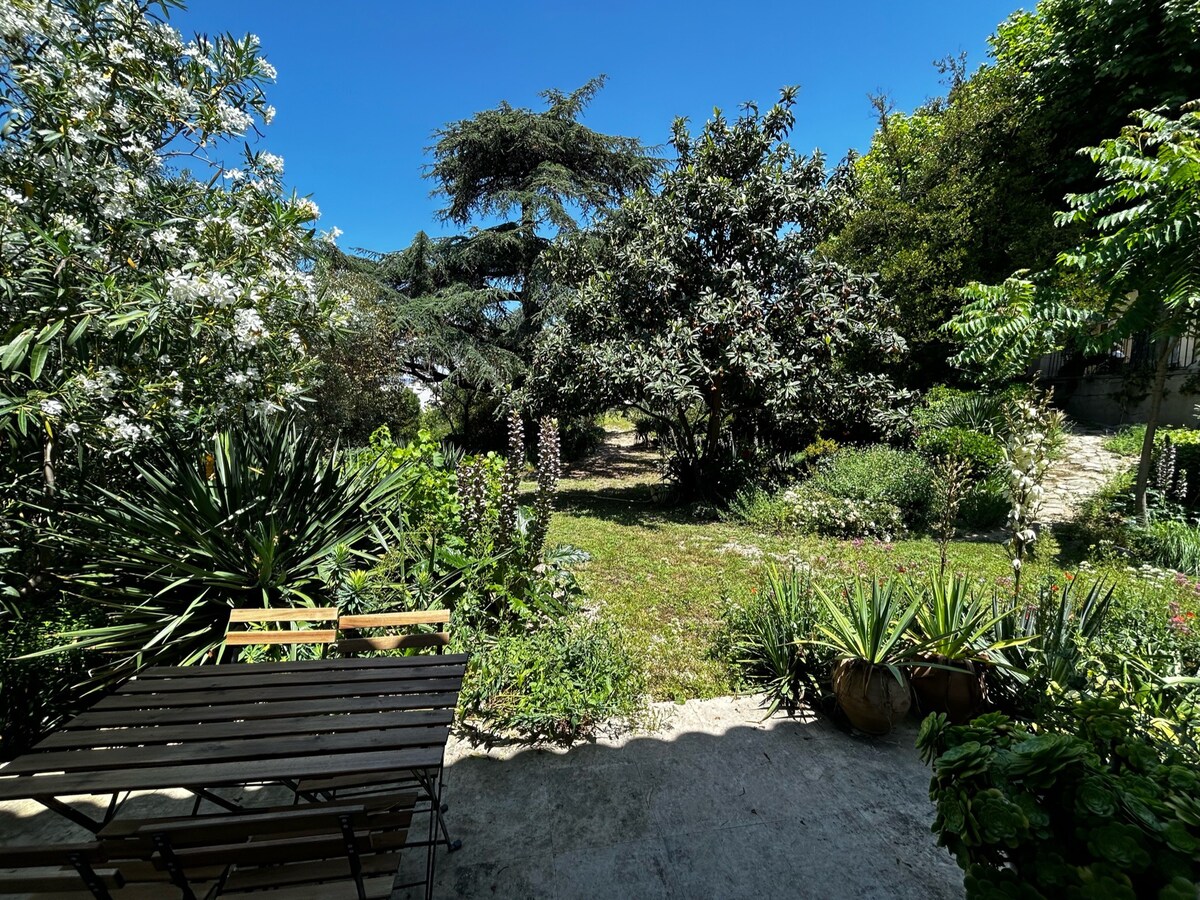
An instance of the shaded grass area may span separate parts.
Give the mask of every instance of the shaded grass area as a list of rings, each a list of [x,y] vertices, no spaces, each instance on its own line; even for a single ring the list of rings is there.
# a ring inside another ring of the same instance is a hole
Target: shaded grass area
[[[762,534],[733,523],[697,518],[685,509],[664,507],[656,496],[653,475],[625,472],[616,479],[607,471],[597,479],[580,474],[563,482],[550,539],[586,549],[593,559],[576,571],[582,585],[602,613],[624,627],[647,670],[649,690],[655,699],[681,700],[726,695],[736,689],[735,674],[714,649],[719,642],[725,604],[743,599],[758,586],[766,564],[808,564],[819,577],[836,579],[857,574],[936,571],[939,547],[931,538],[920,538],[890,543],[840,540],[807,535]],[[1005,549],[995,542],[958,540],[950,546],[950,568],[1002,583],[1012,573]],[[1041,557],[1026,570],[1028,579],[1059,571],[1058,546],[1049,533],[1042,538]]]

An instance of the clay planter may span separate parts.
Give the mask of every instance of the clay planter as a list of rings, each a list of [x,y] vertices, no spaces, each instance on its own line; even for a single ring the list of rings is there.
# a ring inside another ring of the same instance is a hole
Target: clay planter
[[[835,665],[832,677],[832,686],[838,703],[855,729],[871,735],[883,735],[890,732],[895,723],[903,719],[911,705],[910,691],[907,682],[900,684],[886,668],[870,665],[860,660],[846,659]]]
[[[952,723],[960,724],[970,720],[980,711],[986,698],[983,664],[965,660],[954,660],[938,655],[930,655],[925,658],[940,665],[951,666],[956,671],[925,666],[912,668],[910,676],[912,687],[917,699],[919,709],[923,713],[944,712]]]

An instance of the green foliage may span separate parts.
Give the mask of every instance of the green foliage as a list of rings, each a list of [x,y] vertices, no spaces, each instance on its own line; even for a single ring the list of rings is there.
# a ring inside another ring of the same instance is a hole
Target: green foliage
[[[396,349],[407,372],[434,386],[456,433],[473,447],[489,446],[475,439],[474,429],[496,419],[497,403],[525,381],[543,309],[556,287],[546,276],[539,259],[555,233],[577,231],[580,217],[588,218],[650,183],[659,165],[639,139],[601,134],[578,121],[605,81],[601,75],[571,93],[551,89],[540,94],[548,107],[540,112],[504,103],[437,130],[426,175],[437,183],[434,193],[447,200],[440,216],[460,226],[483,221],[465,234],[435,240],[421,232],[404,251],[361,257],[335,256],[334,265],[367,274],[384,294],[405,339]]]
[[[1195,72],[1200,70],[1200,5],[1193,0],[1041,0],[1033,10],[1015,12],[992,36],[991,61],[969,75],[964,57],[941,62],[950,92],[908,114],[894,112],[885,98],[874,98],[879,123],[869,152],[854,163],[851,201],[846,204],[845,223],[827,247],[837,259],[856,268],[879,272],[883,290],[900,304],[901,332],[912,347],[909,376],[916,385],[947,378],[949,349],[940,326],[960,309],[959,287],[972,282],[994,284],[1017,270],[1043,270],[1074,240],[1077,230],[1055,231],[1053,212],[1067,192],[1090,188],[1092,175],[1075,151],[1115,133],[1126,123],[1131,109],[1178,105],[1196,94]],[[1025,333],[1033,346],[1055,329],[1044,316]],[[1067,291],[1075,301],[1087,299],[1095,290],[1083,280],[1073,278]],[[1015,318],[1021,315],[1016,290],[1009,294]]]
[[[905,525],[918,528],[927,521],[932,509],[933,474],[928,464],[920,454],[879,445],[863,448],[844,448],[826,457],[806,484],[810,488],[840,499],[890,505],[901,510]]]
[[[461,695],[462,709],[495,733],[516,733],[526,738],[568,742],[592,735],[609,720],[629,719],[640,711],[645,678],[628,648],[627,635],[611,624],[575,616],[530,632],[517,628],[468,642],[472,657],[470,671]]]
[[[220,656],[230,609],[328,605],[332,598],[324,566],[338,547],[345,546],[362,553],[382,547],[390,532],[388,517],[396,514],[410,487],[406,466],[379,480],[370,471],[342,472],[337,459],[297,426],[277,420],[250,419],[237,429],[217,434],[205,456],[184,449],[166,456],[162,464],[138,463],[139,482],[120,495],[101,488],[77,499],[56,539],[87,556],[78,574],[63,574],[74,589],[106,607],[109,624],[76,632],[70,648],[105,651],[110,661],[95,669],[87,690],[99,689],[113,677],[131,674],[144,665],[190,665]]]
[[[87,670],[101,661],[95,654],[72,652],[28,658],[18,658],[49,649],[59,642],[61,633],[96,624],[97,615],[78,604],[63,604],[51,610],[50,615],[20,617],[10,614],[0,616],[0,725],[0,759],[10,759],[31,746],[50,729],[81,710],[77,686],[87,680]]]
[[[344,332],[334,337],[320,352],[319,382],[308,414],[320,428],[352,445],[363,445],[377,428],[386,425],[397,440],[407,440],[416,434],[421,416],[420,399],[403,382],[407,374],[400,349],[408,338],[399,333],[393,312],[372,281],[360,274],[346,271],[331,271],[326,263],[316,269],[323,289],[340,297],[349,319]]]
[[[969,475],[974,481],[984,480],[993,475],[1004,461],[1002,443],[992,436],[960,427],[947,427],[936,430],[924,431],[919,434],[916,441],[916,447],[930,459],[945,457],[961,460],[969,464]]]
[[[830,661],[829,654],[811,642],[817,635],[817,623],[822,611],[810,577],[794,569],[783,575],[775,565],[770,565],[759,589],[754,589],[748,602],[728,607],[725,612],[725,627],[728,638],[727,656],[740,667],[749,682],[767,695],[769,716],[782,706],[793,711],[802,701],[812,702],[820,697],[822,681],[827,678]]]
[[[780,493],[776,498],[780,513],[788,525],[795,530],[835,537],[858,538],[870,537],[890,541],[904,533],[906,525],[903,510],[895,503],[871,497],[840,496],[815,488],[811,481]]]
[[[993,598],[993,638],[1010,646],[1002,655],[1003,667],[988,671],[989,684],[998,703],[1010,710],[1032,717],[1041,711],[1048,692],[1053,685],[1076,689],[1086,686],[1090,675],[1093,642],[1100,632],[1113,602],[1115,586],[1096,579],[1083,588],[1079,579],[1069,575],[1061,583],[1057,580],[1043,581],[1031,601],[1002,607],[997,596]]]
[[[907,586],[911,596],[920,601],[913,622],[913,633],[925,643],[926,651],[950,661],[998,661],[997,652],[1030,641],[1033,637],[1024,635],[997,637],[995,626],[1012,613],[994,610],[994,601],[989,603],[966,576],[954,575],[947,577],[930,577],[924,581],[911,583]]]
[[[817,625],[819,636],[811,641],[814,645],[828,648],[840,659],[858,660],[871,666],[884,666],[899,683],[904,682],[899,666],[912,664],[929,645],[928,639],[910,639],[911,628],[921,604],[921,598],[910,599],[902,584],[894,579],[857,578],[848,588],[833,592],[836,599],[819,586],[813,585],[821,604],[823,614]]]
[[[762,451],[795,451],[820,434],[866,438],[894,432],[901,424],[897,395],[882,368],[904,350],[893,329],[893,312],[870,279],[810,254],[834,205],[821,157],[800,157],[785,141],[793,123],[794,89],[786,89],[779,104],[762,113],[752,107],[732,122],[718,112],[694,138],[680,120],[671,137],[677,158],[656,191],[639,190],[589,233],[571,236],[555,249],[553,270],[571,289],[556,296],[538,346],[533,385],[539,396],[568,408],[600,411],[615,405],[630,406],[657,420],[671,464],[670,471],[685,494],[730,497]]]
[[[753,485],[740,490],[731,498],[722,514],[725,520],[743,524],[758,531],[782,533],[797,525],[796,509],[800,500],[795,492],[783,492],[773,493],[759,486]]]
[[[1150,521],[1145,527],[1135,527],[1131,536],[1131,548],[1137,558],[1157,565],[1193,575],[1200,575],[1200,528],[1186,522],[1167,519]]]
[[[1018,273],[1000,285],[972,285],[963,292],[971,302],[947,325],[965,344],[955,361],[1001,375],[1018,373],[1035,355],[1063,348],[1068,341],[1089,352],[1106,352],[1116,341],[1147,331],[1156,341],[1156,373],[1147,428],[1153,439],[1170,351],[1180,336],[1196,329],[1200,291],[1200,109],[1190,102],[1175,119],[1159,111],[1139,110],[1121,134],[1083,151],[1098,165],[1102,186],[1093,191],[1067,195],[1069,210],[1058,214],[1058,223],[1084,233],[1079,244],[1061,253],[1055,269],[1027,278]],[[1151,444],[1144,445],[1136,491],[1137,514],[1145,519]],[[1074,273],[1081,273],[1100,289],[1101,300],[1084,302],[1063,285]]]
[[[942,714],[931,716],[924,721],[916,744],[933,769],[930,795],[938,807],[933,829],[964,870],[968,898],[1085,896],[1106,897],[1192,897],[1200,877],[1200,780],[1195,759],[1147,735],[1127,706],[1109,696],[1084,697],[1065,704],[1052,726],[1033,731],[1000,714],[987,714],[963,726],[949,726]]]

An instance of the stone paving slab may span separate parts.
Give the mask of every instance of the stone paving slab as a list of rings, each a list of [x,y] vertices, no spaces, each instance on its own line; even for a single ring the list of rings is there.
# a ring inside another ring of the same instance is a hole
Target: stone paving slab
[[[457,853],[438,852],[436,898],[755,898],[910,898],[917,900],[962,898],[962,875],[928,830],[934,814],[927,795],[929,775],[913,748],[917,724],[912,721],[887,738],[873,741],[846,735],[824,721],[775,716],[765,722],[757,699],[742,697],[654,705],[655,730],[605,737],[573,748],[475,747],[459,736],[448,746],[444,793],[452,836],[464,842]],[[33,802],[0,804],[0,844],[83,839],[86,833]],[[140,794],[130,801],[141,815],[187,814],[192,799],[183,791]],[[409,851],[402,865],[400,884],[424,869],[424,853]],[[237,795],[253,805],[288,800],[261,790]],[[420,894],[397,891],[395,900]]]

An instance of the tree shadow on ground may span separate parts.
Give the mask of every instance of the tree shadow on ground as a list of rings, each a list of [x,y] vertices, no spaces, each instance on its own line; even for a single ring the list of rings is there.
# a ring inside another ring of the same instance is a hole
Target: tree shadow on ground
[[[556,494],[556,508],[563,513],[595,518],[625,526],[655,528],[665,523],[698,525],[711,524],[717,520],[711,516],[698,516],[693,506],[673,503],[651,485],[642,483],[596,489],[574,488],[568,481]]]

